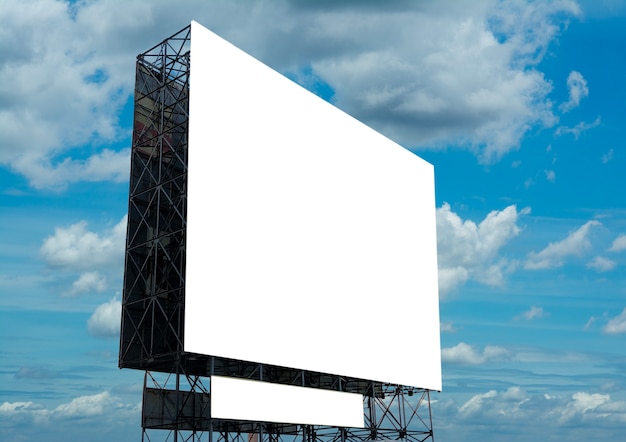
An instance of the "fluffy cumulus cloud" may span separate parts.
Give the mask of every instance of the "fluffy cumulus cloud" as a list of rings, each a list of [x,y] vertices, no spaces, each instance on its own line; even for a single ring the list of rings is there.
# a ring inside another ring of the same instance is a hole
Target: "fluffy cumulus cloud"
[[[615,317],[611,318],[603,328],[603,331],[608,334],[617,334],[626,333],[626,307],[621,313],[621,314]]]
[[[31,401],[19,401],[17,402],[5,402],[0,405],[0,415],[5,425],[10,422],[18,424],[28,424],[33,423],[37,424],[46,422],[50,413],[50,411],[44,408],[42,405],[34,403]]]
[[[98,272],[85,272],[80,275],[78,279],[73,282],[72,287],[66,294],[69,296],[75,296],[91,292],[101,292],[105,290],[107,285],[106,282],[106,278]]]
[[[417,2],[402,12],[391,8],[371,11],[355,20],[351,11],[337,10],[322,15],[307,28],[314,27],[309,34],[340,36],[344,50],[312,62],[313,70],[335,88],[335,103],[406,146],[436,146],[450,143],[471,148],[484,163],[496,161],[509,151],[517,148],[522,137],[533,125],[550,126],[556,121],[548,97],[551,90],[550,82],[534,67],[563,24],[563,17],[580,14],[574,2],[501,2],[479,1],[461,6],[456,2]],[[351,25],[339,27],[338,23]]]
[[[54,276],[61,295],[67,297],[75,297],[87,294],[95,294],[103,292],[111,287],[119,287],[121,283],[120,279],[124,258],[127,219],[125,215],[118,223],[99,232],[90,230],[86,221],[80,221],[65,227],[56,227],[53,234],[44,239],[39,251],[40,256],[46,263],[48,267],[55,270]]]
[[[470,220],[464,220],[452,210],[448,204],[444,203],[441,208],[437,209],[437,223],[439,278],[440,293],[444,295],[472,278],[489,285],[498,285],[503,283],[505,275],[514,267],[514,263],[503,258],[498,257],[498,253],[509,241],[520,233],[521,229],[517,224],[520,216],[529,213],[529,209],[518,210],[513,204],[500,211],[492,211],[478,224]]]
[[[626,402],[612,400],[609,394],[581,392],[576,392],[568,396],[562,396],[543,394],[532,394],[517,385],[502,391],[493,390],[473,396],[456,409],[457,413],[455,417],[464,422],[469,419],[475,422],[483,422],[493,426],[501,426],[506,424],[523,423],[531,422],[544,428],[564,427],[577,423],[586,422],[598,425],[606,424],[619,426],[626,422]]]
[[[596,394],[598,393],[591,394],[583,392],[577,392],[571,396],[571,401],[558,409],[554,410],[554,414],[559,415],[559,421],[562,423],[566,423],[578,419],[582,416],[586,417],[594,412],[599,407],[610,402],[610,395]]]
[[[561,104],[558,108],[563,112],[567,112],[579,106],[581,100],[589,95],[589,90],[585,79],[582,74],[576,71],[571,71],[567,79],[567,84],[569,93],[569,97],[568,101]]]
[[[88,331],[93,335],[99,337],[114,337],[119,336],[121,316],[121,301],[114,298],[109,301],[99,306],[98,306],[94,312],[88,320],[87,325]]]
[[[23,156],[15,160],[13,166],[17,170],[30,179],[31,185],[37,188],[43,188],[62,189],[69,184],[82,181],[92,182],[110,180],[116,182],[121,182],[128,179],[130,164],[130,149],[124,149],[120,151],[105,149],[100,152],[95,153],[86,159],[77,159],[65,158],[56,164],[51,158],[35,158],[28,156]]]
[[[50,0],[35,0],[24,3],[4,2],[0,8],[0,82],[3,86],[0,90],[0,164],[7,165],[30,180],[34,187],[62,187],[68,182],[82,180],[124,179],[128,174],[128,152],[118,152],[101,147],[127,136],[120,126],[118,116],[121,108],[128,98],[132,81],[132,57],[127,62],[125,54],[106,53],[107,35],[98,35],[99,26],[92,26],[81,19],[82,4]],[[92,142],[99,144],[101,148],[75,149]],[[115,31],[115,24],[109,22],[107,34]]]
[[[108,391],[104,391],[72,398],[61,395],[62,403],[39,403],[32,401],[0,401],[0,433],[2,440],[21,441],[42,440],[51,441],[88,440],[98,442],[117,440],[135,440],[141,437],[138,425],[141,406],[134,398],[124,399]]]
[[[165,0],[120,2],[113,7],[108,1],[68,2],[57,0],[34,0],[26,3],[4,2],[0,8],[0,106],[0,163],[25,176],[33,186],[59,188],[80,180],[124,180],[128,170],[128,150],[110,149],[111,143],[127,143],[130,121],[120,122],[121,111],[132,95],[135,56],[184,26],[191,16],[277,69],[316,84],[323,82],[333,91],[335,104],[408,147],[433,147],[453,144],[473,150],[483,162],[493,162],[518,146],[523,135],[534,126],[552,126],[556,121],[550,100],[551,82],[535,67],[570,19],[581,16],[581,10],[573,0],[549,2],[481,0],[460,4],[451,0],[434,2],[349,2],[292,2],[286,0],[245,2],[187,0],[174,3]]]
[[[39,253],[51,267],[67,269],[92,269],[104,267],[122,267],[126,230],[126,216],[124,216],[113,228],[101,234],[88,230],[86,221],[81,221],[66,227],[59,227],[55,229],[55,233],[45,239]],[[92,273],[81,276],[78,281],[76,289],[81,289],[90,284],[97,286],[98,277]]]
[[[137,411],[137,406],[135,405],[121,403],[119,398],[106,391],[96,394],[77,397],[66,403],[63,403],[54,408],[46,408],[45,406],[31,402],[5,402],[0,405],[0,414],[4,419],[24,422],[31,420],[37,423],[54,420],[63,419],[90,418],[88,417],[100,416],[117,411],[127,415],[129,411]]]
[[[83,417],[103,414],[106,408],[110,407],[114,404],[116,400],[110,393],[106,391],[95,395],[77,397],[68,403],[59,405],[53,412],[65,417]]]
[[[582,256],[591,246],[589,238],[592,228],[603,225],[601,223],[592,219],[576,230],[572,232],[564,239],[558,242],[551,243],[545,248],[538,252],[530,252],[524,268],[533,270],[560,267],[564,265],[566,258],[573,256]]]
[[[497,391],[491,390],[486,393],[475,395],[459,408],[459,413],[466,416],[473,414],[480,410],[483,406],[483,402],[493,398],[497,395]]]
[[[609,247],[609,251],[614,252],[619,252],[625,250],[626,250],[626,234],[620,234],[613,242],[610,248]]]
[[[595,256],[591,261],[587,263],[587,267],[595,270],[598,272],[606,272],[614,269],[617,264],[613,261],[607,258],[599,256]]]
[[[506,358],[509,356],[509,352],[505,349],[499,346],[488,345],[481,351],[476,349],[472,346],[462,342],[453,347],[441,349],[441,360],[445,363],[468,365],[476,365],[485,363],[491,361]]]

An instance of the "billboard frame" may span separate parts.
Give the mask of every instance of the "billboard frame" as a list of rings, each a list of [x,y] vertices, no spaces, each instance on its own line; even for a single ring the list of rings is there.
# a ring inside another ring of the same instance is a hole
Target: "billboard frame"
[[[150,440],[149,433],[153,431],[170,431],[175,439],[198,440],[207,434],[210,442],[233,441],[255,433],[261,442],[300,439],[307,442],[326,441],[347,441],[356,442],[379,439],[397,439],[421,442],[433,438],[430,390],[309,371],[184,352],[186,204],[188,152],[187,151],[191,24],[137,57],[134,124],[131,157],[128,218],[120,341],[119,367],[144,371],[144,398],[149,394],[174,404],[160,414],[145,414],[149,419],[142,419],[142,440]],[[226,376],[364,394],[365,429],[224,420],[207,417],[205,409],[198,410],[198,416],[189,416],[188,400],[205,404],[202,396],[210,394],[210,375]],[[381,349],[374,348],[367,357],[380,358],[389,357]]]

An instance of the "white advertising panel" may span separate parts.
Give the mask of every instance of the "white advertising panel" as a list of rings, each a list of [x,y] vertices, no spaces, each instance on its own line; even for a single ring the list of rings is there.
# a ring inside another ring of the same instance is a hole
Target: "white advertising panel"
[[[218,418],[265,422],[274,422],[313,425],[324,425],[340,427],[364,428],[363,396],[358,394],[313,388],[309,388],[224,377],[211,376],[211,418]]]
[[[185,328],[185,351],[437,390],[441,390],[441,380],[435,217],[434,174],[432,165],[254,59],[200,25],[192,21],[191,50]]]

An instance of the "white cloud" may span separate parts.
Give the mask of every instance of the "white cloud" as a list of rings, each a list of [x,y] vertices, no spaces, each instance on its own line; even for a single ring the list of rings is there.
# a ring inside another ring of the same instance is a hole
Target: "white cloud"
[[[486,416],[493,421],[495,418],[500,421],[507,418],[516,418],[525,413],[522,409],[531,399],[530,395],[518,386],[514,386],[504,391],[491,390],[486,393],[475,395],[463,404],[458,410],[459,414],[461,418],[474,418],[481,415]]]
[[[438,276],[440,297],[445,297],[449,293],[466,282],[469,277],[469,272],[463,267],[459,266],[451,268],[443,268],[440,260],[439,262]]]
[[[104,266],[113,267],[122,265],[125,245],[126,227],[126,215],[112,229],[102,234],[97,233],[87,230],[87,222],[83,221],[73,224],[66,228],[57,227],[54,234],[45,239],[40,251],[41,255],[50,266],[71,269],[92,269]]]
[[[542,307],[532,306],[529,310],[522,313],[514,318],[515,319],[517,320],[522,319],[529,320],[529,321],[537,318],[541,318],[547,316]]]
[[[498,346],[486,346],[481,352],[470,345],[461,342],[452,348],[443,348],[441,351],[441,357],[443,362],[455,364],[470,365],[476,365],[488,362],[492,360],[501,359],[508,357],[510,353],[505,349]]]
[[[59,278],[58,284],[65,287],[59,291],[62,296],[77,296],[88,293],[98,293],[102,292],[112,285],[119,286],[121,273],[124,261],[127,217],[125,215],[118,223],[99,232],[90,230],[86,221],[81,221],[65,227],[56,227],[53,234],[44,239],[39,251],[40,255],[50,268],[56,271],[49,276],[54,279]],[[67,284],[68,277],[74,278],[71,285]]]
[[[121,302],[114,298],[112,300],[97,307],[92,316],[88,319],[87,326],[88,330],[92,335],[100,337],[115,337],[119,335],[121,319]]]
[[[626,234],[620,234],[613,242],[611,248],[610,246],[609,251],[614,252],[619,252],[625,250],[626,250]]]
[[[442,333],[455,333],[457,330],[454,326],[452,322],[444,322],[440,323],[440,329]]]
[[[525,268],[533,270],[559,267],[563,265],[566,257],[573,256],[580,256],[591,247],[589,239],[591,228],[597,226],[601,226],[600,222],[593,220],[586,223],[575,231],[571,232],[565,239],[555,243],[551,243],[541,251],[529,253],[528,258],[525,264]]]
[[[556,177],[555,172],[556,171],[550,170],[545,170],[546,179],[551,182],[555,182]]]
[[[130,168],[130,149],[125,149],[119,152],[105,149],[100,152],[92,155],[85,160],[78,160],[66,158],[57,164],[53,164],[50,158],[34,158],[24,155],[13,162],[14,169],[30,179],[30,184],[36,188],[49,188],[61,190],[69,184],[77,182],[113,181],[122,182],[128,179]]]
[[[555,427],[571,427],[572,423],[590,422],[594,424],[594,428],[603,422],[621,425],[626,421],[626,402],[620,401],[612,401],[610,395],[584,392],[576,392],[566,397],[553,394],[532,394],[517,386],[513,386],[503,391],[493,390],[473,396],[458,408],[458,418],[464,419],[470,419],[474,422],[500,426],[509,423],[524,423],[533,422],[541,428],[552,428],[554,432]]]
[[[575,139],[578,139],[582,133],[593,128],[597,127],[601,123],[601,119],[599,116],[591,123],[587,123],[583,121],[574,126],[575,127],[559,126],[556,130],[554,134],[558,136],[566,134],[570,134],[574,135]]]
[[[607,324],[603,327],[603,331],[608,334],[617,334],[626,333],[626,307],[620,315],[610,319]]]
[[[584,327],[584,330],[588,330],[599,318],[595,316],[591,316],[587,322]]]
[[[108,39],[97,35],[97,28],[88,25],[69,3],[50,0],[35,0],[25,4],[3,3],[0,18],[0,27],[3,31],[0,47],[0,84],[11,86],[2,88],[0,104],[0,164],[10,165],[13,170],[24,175],[36,187],[64,187],[64,181],[122,179],[128,174],[128,166],[119,161],[117,156],[129,157],[109,150],[74,153],[79,159],[70,158],[69,150],[93,142],[101,144],[114,142],[126,135],[119,127],[118,115],[131,90],[133,58],[129,57],[102,53]],[[85,174],[84,167],[97,173]]]
[[[603,164],[607,164],[609,162],[613,160],[614,156],[614,149],[610,149],[607,153],[602,156],[601,160]]]
[[[579,106],[581,100],[589,95],[589,91],[587,83],[582,74],[576,71],[571,71],[567,79],[567,84],[569,92],[569,98],[567,102],[562,103],[559,107],[560,110],[565,113]]]
[[[140,409],[136,405],[120,403],[120,399],[105,391],[92,395],[87,395],[74,398],[70,402],[61,404],[54,408],[46,408],[45,406],[31,402],[5,402],[0,405],[0,415],[15,422],[20,422],[26,424],[30,421],[36,423],[48,423],[53,420],[58,419],[68,419],[85,418],[101,416],[108,414],[119,412],[121,416],[127,416],[129,412],[136,412]]]
[[[72,287],[67,293],[68,296],[75,296],[91,292],[101,292],[105,290],[107,285],[106,282],[106,278],[98,272],[86,272],[81,274],[77,280],[73,282]]]
[[[8,415],[12,414],[16,414],[21,412],[34,411],[38,411],[43,409],[43,407],[30,401],[26,402],[5,402],[0,405],[0,414]]]
[[[595,270],[598,272],[606,272],[611,270],[615,268],[616,263],[610,259],[599,256],[595,256],[591,261],[587,263],[587,267]]]
[[[116,399],[109,392],[105,391],[94,395],[82,396],[75,398],[69,403],[59,405],[52,412],[60,416],[72,418],[94,416],[103,414],[108,408],[112,408],[116,403]]]
[[[548,44],[558,34],[560,22],[554,15],[571,16],[581,13],[575,3],[497,2],[476,2],[459,9],[458,3],[440,2],[428,5],[422,3],[413,10],[382,15],[380,10],[361,17],[357,29],[345,27],[341,32],[335,23],[346,23],[347,12],[330,14],[316,25],[316,31],[327,36],[325,27],[333,25],[333,33],[355,47],[355,38],[364,38],[369,49],[326,58],[313,63],[313,68],[336,89],[335,100],[337,104],[405,145],[429,146],[454,143],[468,146],[486,163],[496,161],[511,150],[516,149],[527,130],[535,124],[551,126],[555,121],[548,96],[552,88],[542,73],[532,68],[541,59]],[[391,26],[384,31],[379,25],[382,18]]]
[[[483,406],[483,400],[488,399],[494,398],[497,394],[497,390],[491,390],[486,393],[473,396],[472,398],[467,401],[464,405],[459,408],[459,413],[466,416],[475,413],[480,410]]]
[[[498,285],[503,283],[505,274],[511,270],[514,264],[505,259],[498,257],[498,253],[505,244],[520,233],[521,229],[517,224],[520,215],[530,213],[529,209],[517,210],[516,205],[509,206],[501,211],[492,211],[478,225],[470,220],[462,220],[457,214],[453,212],[448,204],[444,203],[441,208],[437,209],[437,226],[439,277],[439,285],[442,296],[464,283],[471,278],[490,285]]]
[[[598,407],[609,402],[610,400],[610,395],[595,394],[591,394],[583,392],[577,392],[571,396],[572,400],[563,407],[555,410],[555,414],[560,414],[559,419],[559,423],[565,423],[577,419],[591,411],[593,411]]]
[[[325,3],[284,1],[247,3],[225,1],[129,1],[112,4],[106,1],[74,2],[35,0],[26,3],[4,2],[0,16],[0,83],[7,86],[0,93],[0,163],[25,176],[33,186],[62,188],[69,183],[86,180],[124,180],[128,172],[127,153],[104,148],[127,137],[129,129],[120,127],[119,113],[132,93],[135,57],[194,18],[282,72],[299,72],[304,68],[331,85],[336,105],[409,147],[430,147],[454,144],[473,150],[483,162],[493,162],[519,146],[521,138],[534,126],[552,126],[556,121],[549,98],[551,83],[536,67],[546,50],[572,17],[582,16],[575,1],[546,2],[481,0],[460,4],[454,1],[385,3]],[[172,23],[172,28],[164,29],[162,23]]]
[[[49,410],[45,409],[42,405],[29,401],[27,402],[20,401],[16,402],[5,402],[0,405],[0,422],[1,420],[0,428],[1,428],[8,424],[13,423],[21,426],[33,423],[38,424],[42,424],[47,422],[49,415]]]

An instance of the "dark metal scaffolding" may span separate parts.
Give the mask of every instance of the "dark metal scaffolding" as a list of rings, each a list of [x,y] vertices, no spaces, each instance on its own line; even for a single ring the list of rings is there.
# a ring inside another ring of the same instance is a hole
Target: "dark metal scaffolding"
[[[173,371],[183,350],[183,323],[185,268],[185,240],[188,149],[189,50],[190,27],[188,27],[138,57],[136,67],[135,106],[133,137],[131,155],[131,167],[120,350],[120,367]]]
[[[430,410],[430,394],[428,390],[370,382],[364,398],[365,428],[348,428],[210,419],[210,377],[191,376],[184,374],[169,374],[145,372],[142,414],[143,441],[170,440],[225,442],[361,442],[373,440],[403,440],[409,442],[433,441],[432,422]]]
[[[135,107],[132,151],[119,364],[120,368],[131,368],[145,371],[142,411],[142,441],[277,442],[357,442],[373,440],[433,441],[429,390],[393,385],[327,374],[189,353],[184,351],[184,328],[188,142],[191,26],[189,26],[137,57],[136,70]],[[217,375],[358,393],[364,396],[365,428],[345,428],[212,419],[210,411],[210,375]],[[373,349],[374,354],[366,357],[388,357],[379,349]]]

